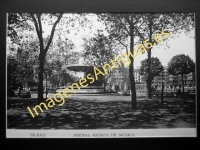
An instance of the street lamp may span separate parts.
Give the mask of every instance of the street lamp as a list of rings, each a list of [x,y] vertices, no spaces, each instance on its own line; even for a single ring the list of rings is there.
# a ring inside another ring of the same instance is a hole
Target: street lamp
[[[66,86],[66,70],[64,73],[64,81],[65,85],[63,86]]]
[[[140,68],[139,72],[139,76],[140,88],[140,94],[142,91],[142,87],[144,86],[141,86],[141,82],[147,79],[144,79],[145,75],[144,73],[144,69]]]
[[[47,98],[48,93],[47,86],[47,82],[48,72],[46,70],[45,74],[46,72],[46,100]]]
[[[139,85],[140,92],[141,94],[141,77],[140,77],[142,73],[142,72],[143,71],[139,70],[139,83],[140,87]]]
[[[163,105],[163,70],[161,74],[162,76],[161,77],[162,81],[162,85],[161,94],[161,105]]]
[[[67,55],[65,51],[64,54],[65,64],[66,66],[66,55]]]
[[[124,80],[121,80],[121,86],[120,87],[122,91],[122,81]]]
[[[167,70],[164,69],[161,73],[162,84],[162,88],[161,91],[162,89],[161,94],[161,105],[163,105],[163,90],[164,86],[163,77],[163,73]]]

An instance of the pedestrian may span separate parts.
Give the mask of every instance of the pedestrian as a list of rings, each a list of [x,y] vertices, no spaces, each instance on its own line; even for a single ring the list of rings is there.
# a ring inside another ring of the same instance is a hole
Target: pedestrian
[[[181,98],[181,92],[180,87],[177,92],[179,98],[180,96]]]
[[[18,91],[18,95],[20,98],[21,92],[21,88],[19,86]]]

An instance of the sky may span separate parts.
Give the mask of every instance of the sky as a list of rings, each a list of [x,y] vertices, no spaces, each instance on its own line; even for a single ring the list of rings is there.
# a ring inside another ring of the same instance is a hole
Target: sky
[[[156,46],[152,48],[152,57],[158,57],[161,62],[163,66],[167,66],[168,63],[172,57],[178,54],[183,54],[188,55],[195,63],[195,41],[194,34],[195,36],[194,30],[192,30],[190,35],[189,36],[182,33],[177,38],[173,39],[169,37],[167,41],[169,46],[171,47],[167,48],[166,43],[167,42],[163,42],[161,46]],[[98,28],[104,29],[103,25],[95,19],[98,17],[90,15],[89,19],[91,19],[92,20],[93,28],[84,30],[81,27],[79,32],[73,31],[71,31],[71,33],[67,35],[67,38],[71,39],[72,41],[75,45],[75,51],[80,51],[83,49],[81,45],[83,44],[82,36],[83,37],[85,37],[92,36],[95,32],[97,28],[100,29]],[[147,53],[143,53],[145,54],[138,55],[134,60],[134,68],[138,68],[140,66],[140,62],[143,60],[147,58]],[[44,36],[48,35],[50,33],[51,27],[45,25],[44,32]],[[76,35],[74,34],[77,33]]]

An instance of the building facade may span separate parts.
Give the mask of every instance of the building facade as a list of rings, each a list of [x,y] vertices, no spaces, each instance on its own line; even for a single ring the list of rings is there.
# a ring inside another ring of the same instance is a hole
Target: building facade
[[[154,78],[152,82],[152,88],[154,88],[156,90],[161,90],[162,88],[162,81],[163,83],[164,92],[176,92],[179,88],[182,92],[182,83],[181,76],[174,76],[168,73],[167,68],[168,67],[164,67],[164,71],[158,76],[154,77]],[[115,85],[119,85],[119,89],[121,90],[130,89],[129,70],[129,68],[124,68],[124,69],[120,71],[118,68],[112,75],[108,81],[108,85],[112,85],[111,86],[114,90]],[[146,79],[143,75],[140,75],[140,71],[137,67],[137,69],[134,69],[134,76],[136,87],[136,92],[144,92],[147,90]],[[192,73],[184,75],[184,91],[190,90],[194,90],[196,89],[195,82],[195,73],[192,72]]]
[[[169,74],[167,70],[167,67],[164,67],[164,71],[158,76],[154,77],[154,80],[152,82],[152,86],[157,90],[161,90],[162,88],[162,83],[163,81],[163,85],[164,91],[168,92],[177,91],[179,88],[182,92],[182,79],[180,75],[176,75],[176,76]],[[192,72],[188,74],[185,74],[183,77],[184,87],[184,91],[193,90],[197,89],[196,88],[195,83],[195,74],[196,73]]]

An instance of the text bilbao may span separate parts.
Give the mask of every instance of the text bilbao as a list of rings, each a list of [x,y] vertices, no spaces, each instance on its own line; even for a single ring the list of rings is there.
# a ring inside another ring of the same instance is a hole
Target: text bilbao
[[[87,74],[86,78],[81,78],[79,81],[79,85],[78,83],[74,83],[69,86],[71,88],[66,88],[61,91],[63,92],[56,92],[58,93],[54,94],[54,98],[47,98],[46,100],[47,104],[46,104],[43,102],[42,102],[38,105],[36,105],[33,109],[36,115],[39,115],[37,111],[37,108],[39,108],[42,113],[43,111],[43,109],[41,107],[42,104],[46,110],[55,106],[55,102],[61,103],[58,105],[60,106],[64,105],[65,101],[65,98],[68,98],[73,95],[70,93],[76,93],[75,89],[74,91],[74,86],[76,86],[78,90],[80,90],[82,86],[83,88],[88,86],[88,83],[92,84],[96,80],[98,80],[98,75],[106,76],[104,75],[108,74],[108,68],[111,72],[114,69],[116,69],[123,65],[125,66],[129,66],[131,63],[129,55],[130,56],[134,58],[143,53],[147,50],[145,49],[149,49],[153,47],[152,43],[148,42],[148,40],[145,40],[144,44],[139,44],[135,46],[134,47],[134,56],[129,49],[128,54],[126,52],[122,54],[118,57],[117,58],[115,54],[114,56],[114,60],[110,58],[110,62],[103,65],[101,69],[99,69],[95,66],[93,67],[94,71],[94,76],[90,75],[92,74]],[[170,36],[169,33],[165,33],[164,31],[166,30],[163,30],[161,34],[155,34],[154,36],[154,40],[158,42],[157,43],[161,42],[166,39]],[[28,111],[29,111],[33,118],[35,117],[33,113],[29,107],[27,107]],[[163,34],[165,37],[165,39],[163,39]],[[59,99],[57,98],[58,96],[59,98]]]

